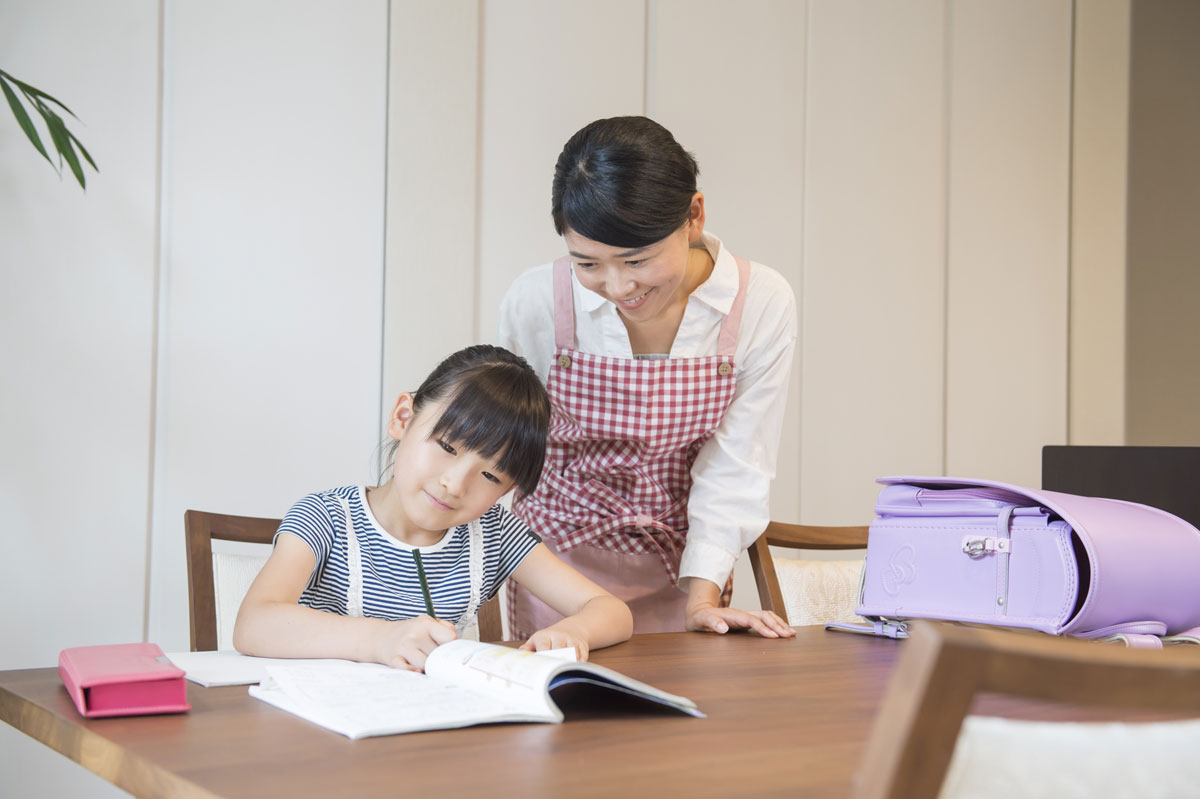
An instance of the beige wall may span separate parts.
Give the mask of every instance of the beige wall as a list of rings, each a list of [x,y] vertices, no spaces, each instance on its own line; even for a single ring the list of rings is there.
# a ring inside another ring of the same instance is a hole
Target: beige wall
[[[1070,379],[1070,444],[1200,445],[1200,316],[1194,311],[1200,291],[1200,166],[1194,146],[1200,135],[1200,53],[1194,45],[1200,35],[1200,5],[1184,0],[1090,0],[1076,4],[1073,138]]]
[[[1073,86],[1071,258],[1070,307],[1070,362],[1069,443],[1086,445],[1125,443],[1126,257],[1127,168],[1129,116],[1129,48],[1130,0],[1092,0],[1076,5]]]
[[[1127,303],[1127,443],[1157,445],[1200,445],[1200,159],[1200,45],[1200,3],[1181,0],[1133,3],[1130,47],[1129,108]]]

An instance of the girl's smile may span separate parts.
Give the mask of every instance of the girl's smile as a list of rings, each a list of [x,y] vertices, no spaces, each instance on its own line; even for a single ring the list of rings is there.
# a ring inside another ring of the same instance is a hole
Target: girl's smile
[[[432,494],[425,490],[425,493],[431,503],[439,509],[447,511],[452,510],[451,506],[439,500]]]

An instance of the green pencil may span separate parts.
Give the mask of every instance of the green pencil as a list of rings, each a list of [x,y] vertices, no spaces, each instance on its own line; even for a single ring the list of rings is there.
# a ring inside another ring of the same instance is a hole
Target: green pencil
[[[414,549],[412,551],[414,560],[416,564],[420,585],[422,590],[428,615],[432,618],[437,619],[422,562],[421,556],[418,550]]]

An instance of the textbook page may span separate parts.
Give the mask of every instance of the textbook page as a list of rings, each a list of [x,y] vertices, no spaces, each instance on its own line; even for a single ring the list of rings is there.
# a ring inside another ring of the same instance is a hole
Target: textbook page
[[[308,720],[352,738],[469,726],[483,723],[528,721],[558,723],[565,717],[549,694],[554,686],[573,684],[583,686],[589,693],[617,691],[697,717],[704,716],[690,699],[669,694],[596,664],[560,659],[546,654],[460,639],[439,646],[427,657],[424,674],[368,663],[293,661],[266,666],[268,678],[248,690],[251,695]]]
[[[442,680],[483,692],[501,692],[528,709],[540,706],[557,721],[562,721],[563,714],[551,697],[551,690],[569,684],[585,684],[611,691],[617,691],[675,709],[696,717],[705,717],[690,699],[668,693],[598,664],[558,659],[543,652],[522,651],[496,645],[465,640],[456,640],[440,646],[431,653],[426,663],[426,672]]]
[[[567,665],[578,665],[555,656],[463,639],[459,639],[440,646],[430,653],[425,664],[426,673],[442,681],[459,686],[463,689],[493,695],[503,695],[508,702],[534,713],[545,716],[547,720],[562,721],[562,713],[552,701],[547,689],[554,673]]]
[[[250,694],[308,720],[352,738],[459,727],[498,721],[559,721],[562,715],[549,714],[536,703],[523,704],[502,692],[485,693],[449,683],[428,675],[375,664],[356,663],[334,664],[291,664],[267,666],[270,679],[249,689]]]

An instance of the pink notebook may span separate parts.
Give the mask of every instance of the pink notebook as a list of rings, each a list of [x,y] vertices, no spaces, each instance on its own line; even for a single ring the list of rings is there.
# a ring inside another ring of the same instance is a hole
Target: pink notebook
[[[186,712],[190,709],[186,696],[185,672],[167,661],[158,645],[151,643],[132,643],[68,648],[61,651],[59,659],[59,675],[80,712],[87,717],[99,717]]]

